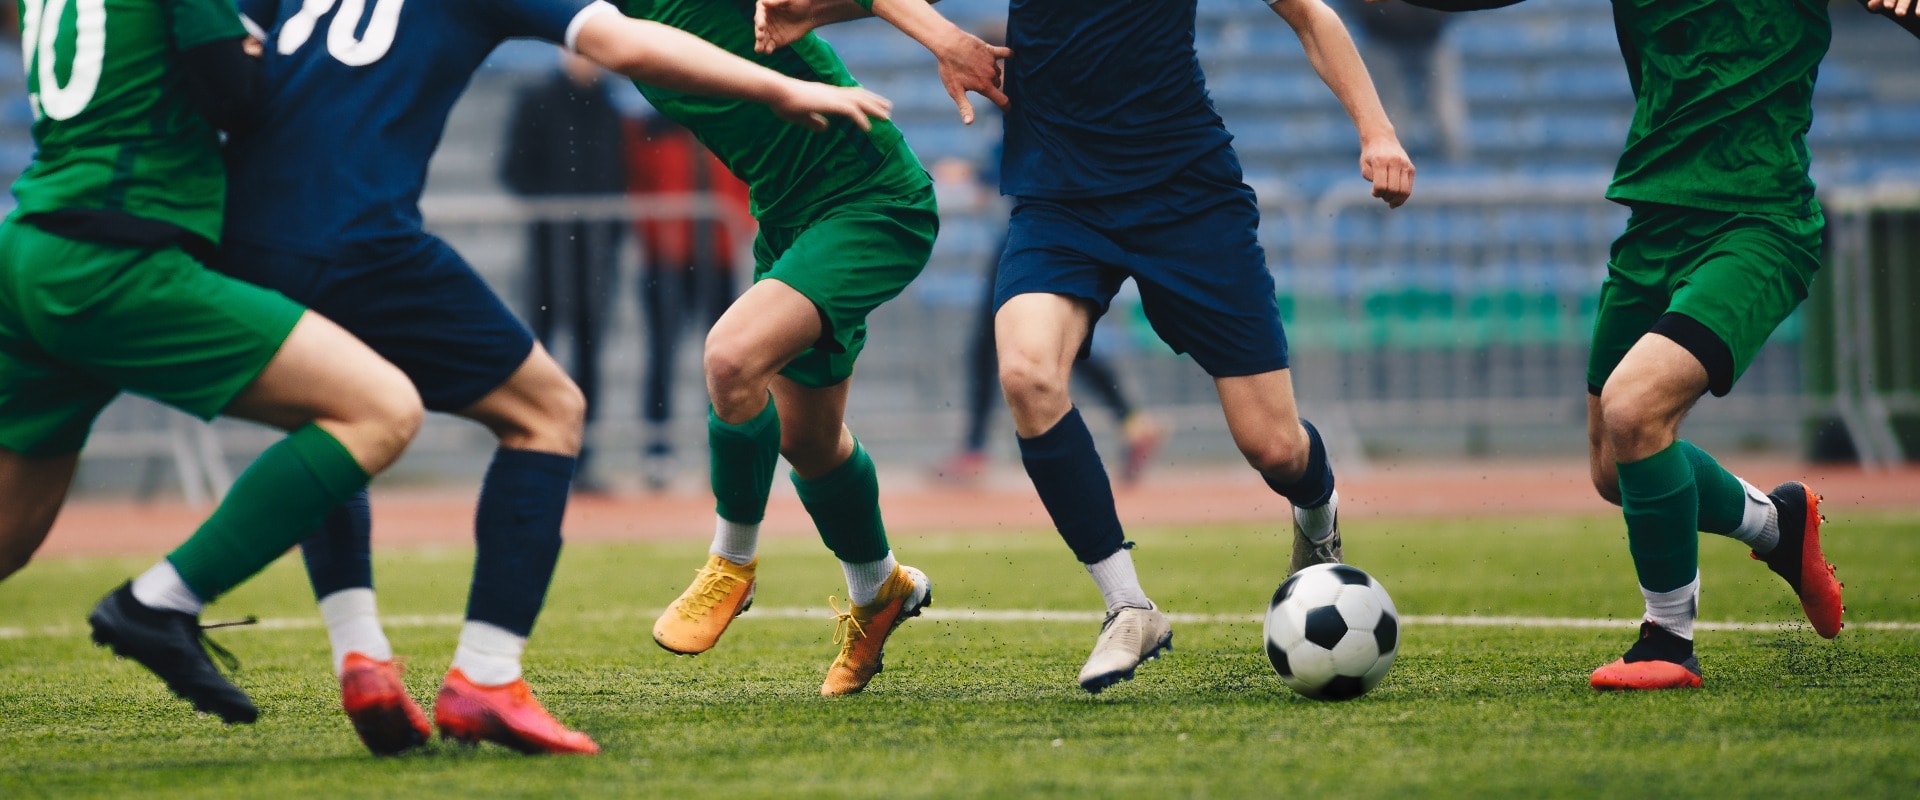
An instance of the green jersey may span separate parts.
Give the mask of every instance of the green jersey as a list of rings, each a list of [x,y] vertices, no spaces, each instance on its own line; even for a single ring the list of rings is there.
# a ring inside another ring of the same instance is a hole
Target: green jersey
[[[1826,0],[1613,0],[1614,20],[1637,106],[1608,196],[1616,201],[1655,203],[1718,211],[1806,215],[1816,209],[1806,136],[1812,121],[1812,98],[1818,65],[1829,47],[1831,32]]]
[[[653,107],[686,127],[751,189],[752,213],[766,225],[801,226],[852,191],[884,198],[906,195],[931,181],[893,123],[877,119],[866,133],[844,118],[834,117],[828,129],[818,134],[783,121],[763,104],[688,94],[636,83]],[[812,34],[767,56],[753,52],[754,0],[619,0],[618,5],[630,17],[654,21],[687,31],[730,52],[797,79],[846,86],[857,85],[830,46]]]
[[[20,0],[20,14],[26,82],[34,114],[35,159],[13,186],[20,215],[73,210],[105,210],[170,224],[217,243],[225,197],[225,175],[216,131],[188,102],[174,58],[179,50],[245,34],[231,0]]]

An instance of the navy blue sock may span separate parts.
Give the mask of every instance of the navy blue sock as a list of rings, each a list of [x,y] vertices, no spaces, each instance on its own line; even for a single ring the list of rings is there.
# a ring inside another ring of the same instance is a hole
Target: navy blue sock
[[[491,624],[523,636],[529,636],[544,601],[561,547],[561,525],[576,460],[571,456],[504,448],[497,451],[483,481],[475,519],[476,552],[474,574],[467,610],[467,619]]]
[[[1330,499],[1335,487],[1334,476],[1322,437],[1311,423],[1302,418],[1301,423],[1307,433],[1309,441],[1308,463],[1301,477],[1289,484],[1281,484],[1263,475],[1264,479],[1275,492],[1285,497],[1297,508],[1317,508],[1325,505]]]
[[[323,520],[321,527],[299,545],[315,599],[320,600],[340,590],[372,587],[370,534],[371,524],[368,492],[364,488],[328,514]]]
[[[1096,563],[1117,552],[1124,544],[1124,534],[1117,516],[1111,485],[1090,433],[1077,409],[1073,407],[1053,428],[1038,436],[1018,440],[1024,466],[1059,533],[1082,563]]]

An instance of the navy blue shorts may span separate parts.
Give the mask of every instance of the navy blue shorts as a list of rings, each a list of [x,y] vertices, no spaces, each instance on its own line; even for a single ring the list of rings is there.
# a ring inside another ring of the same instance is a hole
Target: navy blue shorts
[[[1115,196],[1080,199],[1016,198],[995,289],[995,311],[1012,296],[1045,292],[1083,299],[1092,306],[1097,320],[1127,277],[1136,280],[1145,316],[1159,337],[1177,352],[1189,354],[1210,376],[1223,377],[1254,375],[1288,367],[1288,348],[1278,309],[1275,285],[1257,238],[1258,212],[1254,192],[1243,182],[1238,158],[1225,145],[1159,185]]]
[[[535,340],[528,329],[454,250],[436,237],[425,235],[356,251],[353,258],[328,259],[293,254],[232,241],[223,246],[220,268],[229,275],[285,294],[345,328],[403,371],[415,385],[428,409],[455,412],[473,404],[505,383],[530,354]]]

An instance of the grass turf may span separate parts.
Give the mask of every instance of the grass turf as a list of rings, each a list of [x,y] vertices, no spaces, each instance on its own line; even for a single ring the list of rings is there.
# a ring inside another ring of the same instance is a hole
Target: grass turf
[[[264,711],[259,724],[226,729],[166,694],[153,677],[88,645],[82,618],[97,597],[146,565],[146,559],[44,559],[1,586],[0,797],[169,795],[486,796],[1207,796],[1477,794],[1520,796],[1913,796],[1920,791],[1920,630],[1859,625],[1920,622],[1920,515],[1850,515],[1829,524],[1828,550],[1848,584],[1848,632],[1828,643],[1804,628],[1701,631],[1703,691],[1605,696],[1586,688],[1586,674],[1628,645],[1640,604],[1618,520],[1606,517],[1350,520],[1347,557],[1386,584],[1404,615],[1500,615],[1616,619],[1607,627],[1406,624],[1396,668],[1375,692],[1349,703],[1321,704],[1292,696],[1264,662],[1256,617],[1285,570],[1285,532],[1238,527],[1136,530],[1141,578],[1163,608],[1230,620],[1177,623],[1174,653],[1097,697],[1072,682],[1098,622],[915,619],[890,642],[888,668],[862,696],[822,700],[816,688],[833,651],[825,596],[844,592],[837,568],[817,542],[784,537],[765,542],[757,604],[709,655],[677,659],[650,643],[651,614],[680,590],[703,554],[699,541],[569,547],[527,661],[529,680],[557,716],[596,737],[604,753],[594,758],[527,758],[493,746],[470,749],[441,743],[397,760],[368,757],[337,710],[324,639],[293,558],[210,609],[208,620],[251,614],[293,625],[215,632],[246,664],[237,679]],[[937,609],[1098,611],[1098,594],[1053,535],[963,532],[895,537],[899,554],[934,577]],[[472,559],[467,548],[378,553],[381,603],[416,697],[430,701],[452,650]],[[1772,624],[1801,619],[1786,587],[1729,540],[1703,536],[1703,619]]]

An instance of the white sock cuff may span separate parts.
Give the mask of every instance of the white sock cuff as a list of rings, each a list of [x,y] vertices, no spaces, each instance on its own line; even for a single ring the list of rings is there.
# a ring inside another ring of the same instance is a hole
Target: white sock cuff
[[[737,564],[745,564],[753,560],[757,552],[758,523],[736,523],[717,516],[716,531],[709,552]]]
[[[175,611],[198,616],[204,609],[204,601],[189,588],[170,561],[164,558],[132,581],[132,594],[137,601],[150,608]]]
[[[356,652],[378,660],[391,660],[393,656],[391,646],[379,621],[374,590],[365,586],[335,591],[319,601],[318,606],[329,635],[335,673],[340,674],[346,654]]]
[[[495,625],[475,620],[467,620],[463,625],[452,666],[460,669],[473,683],[483,686],[503,685],[519,678],[522,673],[520,660],[525,648],[527,639]]]
[[[877,598],[879,589],[892,574],[898,562],[890,550],[881,560],[864,563],[840,562],[846,577],[850,602],[856,605],[869,605]]]
[[[1101,561],[1084,565],[1100,590],[1108,610],[1124,606],[1143,608],[1153,607],[1140,584],[1129,550],[1124,547]]]
[[[1741,522],[1733,533],[1734,537],[1761,553],[1770,552],[1778,540],[1778,520],[1777,509],[1767,495],[1745,480],[1740,480],[1745,496]]]
[[[1666,631],[1689,641],[1693,640],[1693,626],[1698,614],[1698,598],[1701,582],[1698,571],[1690,583],[1667,592],[1656,592],[1640,587],[1645,601],[1645,617],[1657,624]]]
[[[1324,541],[1332,533],[1339,500],[1337,489],[1330,493],[1328,502],[1319,507],[1310,509],[1295,507],[1293,512],[1295,521],[1306,534],[1309,539],[1317,544]]]

